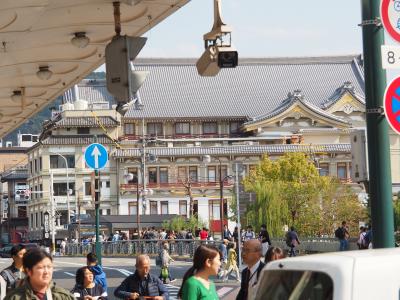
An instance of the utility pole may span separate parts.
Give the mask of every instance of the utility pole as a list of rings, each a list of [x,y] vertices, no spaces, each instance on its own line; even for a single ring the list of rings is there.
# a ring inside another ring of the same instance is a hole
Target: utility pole
[[[98,169],[95,169],[94,172],[95,176],[94,177],[95,197],[94,201],[95,205],[95,226],[96,240],[95,244],[96,254],[98,261],[100,265],[102,264],[101,259],[101,244],[99,238],[99,229],[100,225],[99,218],[100,210],[99,212],[100,202],[100,173]],[[97,143],[97,137],[95,134],[94,139],[94,143]]]
[[[55,254],[55,211],[54,198],[53,179],[53,174],[51,171],[50,173],[50,217],[51,231],[52,241],[51,252],[54,257]]]
[[[237,210],[236,208],[237,218],[238,238],[238,245],[236,245],[236,246],[238,250],[239,266],[239,270],[240,270],[242,266],[241,249],[240,240],[241,242],[241,232],[240,213],[240,207],[239,194],[240,196],[239,189],[239,164],[237,161],[235,164],[235,174],[236,194],[236,202]]]
[[[189,196],[190,206],[190,216],[191,218],[194,214],[194,210],[193,205],[194,204],[192,190],[192,182],[190,176],[188,176],[185,182],[183,180],[182,183],[186,190],[186,195]]]
[[[381,47],[384,43],[384,31],[380,21],[380,1],[374,0],[362,0],[362,22],[365,78],[366,108],[367,134],[368,146],[370,204],[371,208],[373,240],[373,244],[374,248],[389,248],[394,247],[394,225],[392,195],[392,186],[390,162],[390,153],[388,124],[383,113],[383,100],[386,87],[386,72],[382,69],[381,54]]]

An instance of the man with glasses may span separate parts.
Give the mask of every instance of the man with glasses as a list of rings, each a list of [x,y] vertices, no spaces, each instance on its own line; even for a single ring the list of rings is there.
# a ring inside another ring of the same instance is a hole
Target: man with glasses
[[[262,254],[262,246],[260,241],[256,239],[252,239],[244,242],[242,250],[242,257],[244,262],[247,266],[242,272],[242,276],[241,287],[236,299],[237,300],[249,300],[254,299],[257,291],[257,285],[259,277],[261,271],[265,265],[261,260]]]

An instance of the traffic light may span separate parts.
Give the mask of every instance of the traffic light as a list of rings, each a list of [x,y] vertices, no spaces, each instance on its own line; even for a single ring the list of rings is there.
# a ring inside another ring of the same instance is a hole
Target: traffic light
[[[131,63],[139,53],[147,41],[147,38],[141,37],[119,36],[115,36],[110,43],[106,46],[105,53],[107,89],[115,98],[118,103],[117,110],[122,114],[126,113],[127,110],[127,106],[133,99],[138,90],[145,80],[149,72],[145,71],[136,71],[132,70]]]

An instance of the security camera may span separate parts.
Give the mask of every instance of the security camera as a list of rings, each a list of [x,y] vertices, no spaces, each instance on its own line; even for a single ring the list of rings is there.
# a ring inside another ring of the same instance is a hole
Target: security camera
[[[238,52],[232,47],[217,47],[218,57],[218,66],[221,68],[233,68],[237,67],[238,63]]]

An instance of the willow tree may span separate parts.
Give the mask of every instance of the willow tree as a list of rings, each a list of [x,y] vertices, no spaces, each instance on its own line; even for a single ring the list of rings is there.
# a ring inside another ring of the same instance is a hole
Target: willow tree
[[[358,200],[357,196],[353,190],[340,182],[335,178],[320,175],[318,170],[305,153],[288,153],[276,160],[272,160],[268,157],[264,156],[257,168],[248,175],[244,180],[245,189],[256,193],[256,201],[248,207],[247,216],[251,223],[257,227],[262,223],[266,223],[273,236],[279,235],[284,225],[294,225],[302,235],[332,235],[336,223],[344,219],[351,225],[352,230],[356,230],[359,221],[366,219],[366,209]]]

